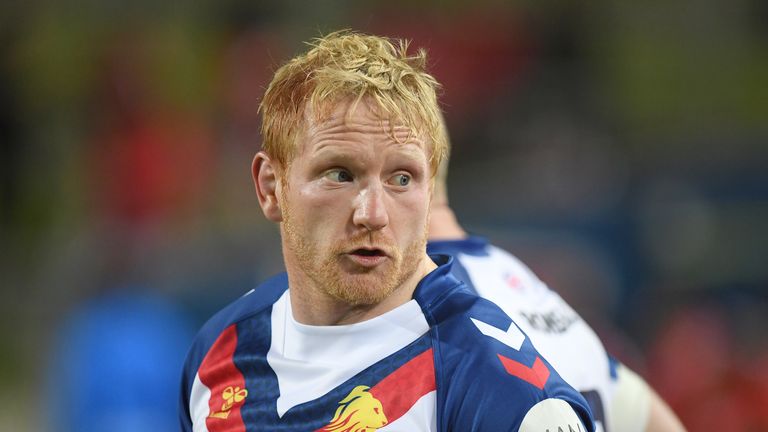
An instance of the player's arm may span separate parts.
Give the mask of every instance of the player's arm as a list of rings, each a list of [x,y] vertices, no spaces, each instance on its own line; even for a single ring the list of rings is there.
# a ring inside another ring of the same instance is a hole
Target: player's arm
[[[623,364],[619,364],[617,368],[618,377],[616,391],[611,403],[610,431],[685,432],[685,428],[671,409],[640,376]]]
[[[659,395],[649,388],[650,398],[650,411],[648,419],[648,423],[645,430],[647,432],[685,432],[685,428],[679,419],[671,409]]]
[[[490,313],[480,318],[471,317],[468,321],[473,324],[464,341],[459,342],[457,346],[474,346],[473,350],[462,350],[460,361],[452,372],[451,389],[445,398],[448,408],[448,419],[454,430],[488,432],[504,431],[519,432],[570,431],[594,432],[594,424],[587,402],[580,393],[570,386],[535,348],[528,338],[507,315]],[[444,358],[439,362],[444,365],[449,364]],[[478,302],[477,307],[491,303]],[[447,350],[441,350],[444,356]]]
[[[193,432],[193,426],[190,413],[190,393],[192,385],[190,381],[195,379],[190,377],[190,370],[189,366],[190,361],[189,354],[185,360],[180,381],[180,387],[177,412],[179,420],[180,432]]]
[[[567,431],[588,431],[579,417],[569,403],[561,399],[554,399],[550,398],[539,402],[531,408],[525,416],[517,432]]]

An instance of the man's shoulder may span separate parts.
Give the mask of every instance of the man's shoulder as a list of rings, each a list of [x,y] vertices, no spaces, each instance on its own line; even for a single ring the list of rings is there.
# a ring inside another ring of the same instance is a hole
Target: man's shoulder
[[[458,369],[469,363],[474,367],[481,366],[485,369],[469,373],[492,375],[503,374],[507,360],[525,363],[532,367],[540,356],[525,333],[519,327],[499,306],[487,299],[478,296],[466,290],[456,290],[437,308],[441,319],[436,325],[441,355],[452,360],[447,364]],[[543,389],[549,367],[543,369],[536,369],[530,374],[517,377],[530,385]],[[517,380],[513,380],[513,384],[522,384]]]
[[[415,297],[421,306],[431,328],[433,335],[443,356],[449,359],[457,361],[457,366],[471,361],[477,364],[486,362],[497,363],[500,355],[518,360],[534,360],[538,353],[531,343],[529,338],[505,311],[501,306],[491,300],[480,296],[464,283],[453,278],[449,271],[447,276],[435,279],[434,287],[430,284],[424,284],[421,290],[417,290]],[[446,268],[450,271],[450,262]]]
[[[438,398],[444,400],[446,413],[451,424],[471,428],[478,420],[477,416],[484,417],[481,422],[486,430],[504,430],[509,425],[523,425],[526,417],[541,411],[572,412],[577,414],[563,415],[562,419],[578,420],[591,426],[586,401],[562,379],[548,361],[535,349],[530,340],[510,317],[495,304],[464,289],[457,289],[444,299],[434,312],[443,319],[435,323],[436,335],[436,376],[439,390],[445,393]],[[576,431],[577,422],[557,423],[565,429],[571,424]],[[566,403],[564,410],[560,403]],[[563,402],[544,402],[549,400]]]
[[[429,242],[429,250],[433,253],[442,253],[454,256],[456,263],[453,268],[453,273],[461,280],[466,283],[474,290],[484,297],[490,292],[503,288],[519,299],[530,302],[549,294],[551,290],[541,281],[531,269],[513,254],[492,244],[482,237],[473,236],[462,240],[449,240]]]
[[[186,368],[193,370],[195,365],[200,363],[207,352],[225,330],[261,312],[270,307],[281,297],[288,287],[287,276],[284,272],[269,279],[222,309],[212,316],[201,328],[194,340],[187,357]]]
[[[255,288],[251,290],[225,307],[212,316],[203,326],[198,334],[198,338],[209,333],[219,333],[225,328],[258,313],[273,304],[281,297],[288,287],[287,274],[281,273],[272,277]]]

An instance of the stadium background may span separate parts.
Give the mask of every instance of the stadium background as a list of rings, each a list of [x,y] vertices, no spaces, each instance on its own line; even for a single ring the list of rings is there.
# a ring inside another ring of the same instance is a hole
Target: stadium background
[[[274,66],[302,49],[303,40],[343,27],[406,38],[429,51],[432,72],[444,85],[442,98],[454,144],[450,185],[452,203],[467,227],[516,253],[567,299],[603,337],[610,350],[652,382],[692,430],[768,431],[768,343],[768,26],[768,3],[757,0],[648,2],[422,1],[207,1],[187,2],[38,0],[0,4],[0,431],[87,430],[85,418],[98,424],[91,430],[137,430],[175,416],[175,366],[192,333],[208,315],[281,268],[277,230],[262,217],[250,183],[249,163],[259,145],[257,104]]]

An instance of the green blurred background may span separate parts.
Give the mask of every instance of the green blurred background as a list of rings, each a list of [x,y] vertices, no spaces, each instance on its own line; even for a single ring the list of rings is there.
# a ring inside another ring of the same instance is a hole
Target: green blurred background
[[[768,431],[768,352],[764,334],[768,328],[768,3],[759,0],[646,2],[423,1],[65,1],[39,0],[0,4],[0,422],[1,431],[80,430],[53,407],[56,390],[74,398],[87,387],[70,390],[62,376],[68,373],[68,353],[86,351],[72,340],[73,325],[93,303],[116,294],[161,299],[193,330],[216,310],[282,268],[277,229],[263,218],[252,190],[249,165],[260,144],[257,105],[275,66],[303,49],[303,41],[342,27],[409,39],[429,52],[431,69],[444,86],[441,98],[454,145],[449,185],[452,203],[465,226],[517,254],[586,318],[617,357],[643,374],[674,407],[691,430]],[[88,339],[113,339],[108,317]],[[141,344],[147,332],[124,337]],[[96,415],[99,403],[80,408]],[[119,322],[121,306],[107,314]],[[93,361],[108,365],[109,355]],[[153,385],[134,380],[140,389]]]

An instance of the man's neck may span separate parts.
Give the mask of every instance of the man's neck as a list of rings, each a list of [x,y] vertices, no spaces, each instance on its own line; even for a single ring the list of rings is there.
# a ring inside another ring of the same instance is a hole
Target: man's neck
[[[430,241],[437,240],[458,240],[465,239],[468,235],[460,225],[453,211],[447,203],[433,203],[430,214],[430,219],[428,233],[428,237]]]

